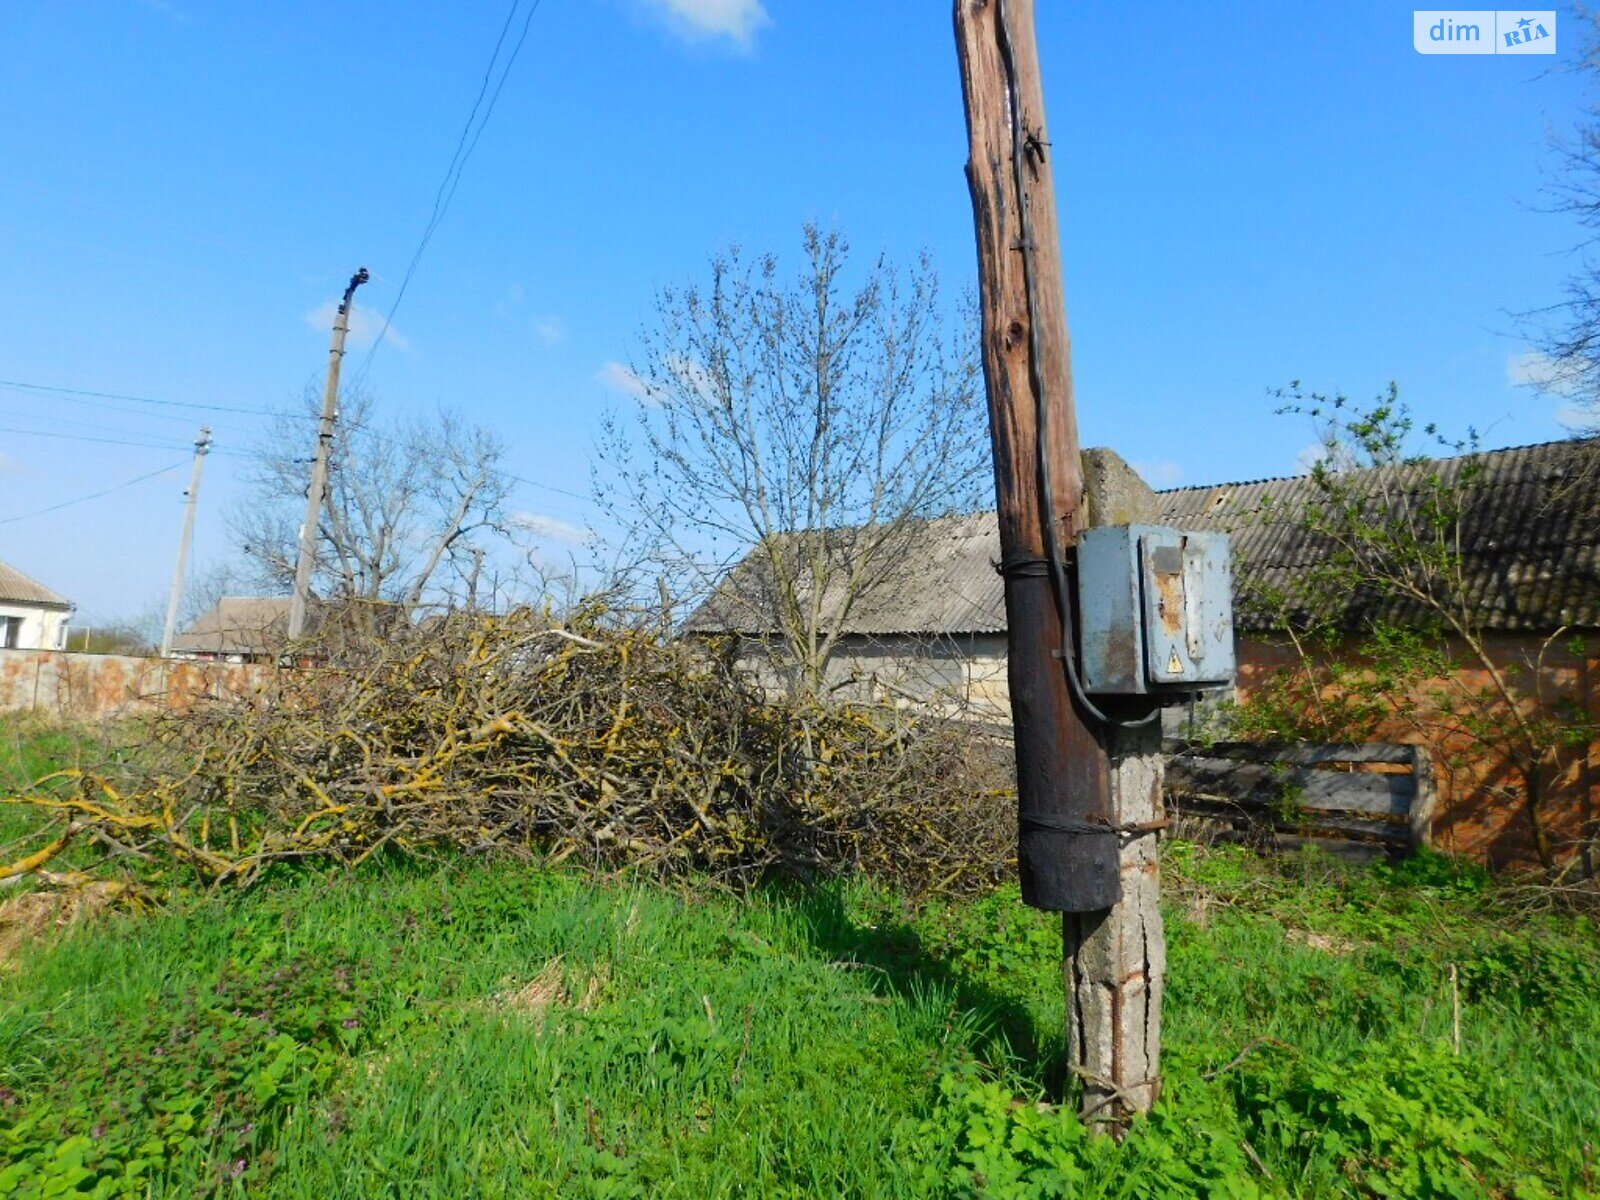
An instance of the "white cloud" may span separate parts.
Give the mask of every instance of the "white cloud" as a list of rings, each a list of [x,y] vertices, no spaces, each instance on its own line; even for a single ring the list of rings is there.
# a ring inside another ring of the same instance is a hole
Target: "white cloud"
[[[683,355],[672,355],[667,358],[664,365],[681,388],[696,393],[702,401],[709,405],[717,405],[718,392],[711,374],[700,362]]]
[[[584,528],[551,516],[529,512],[517,512],[510,515],[510,521],[513,525],[542,539],[575,543],[587,542],[590,533]]]
[[[350,315],[348,342],[356,346],[370,346],[384,327],[384,315],[355,302]],[[339,304],[336,300],[328,300],[307,314],[305,318],[308,325],[325,334],[330,334]],[[384,337],[385,343],[401,351],[410,351],[411,343],[396,327],[390,325]]]
[[[772,22],[760,0],[645,0],[647,5],[663,15],[672,29],[689,40],[709,40],[726,37],[745,52],[752,49],[756,32]]]
[[[4,452],[0,452],[0,476],[21,474],[23,470],[22,466],[13,458]]]
[[[613,389],[630,395],[641,403],[654,407],[659,406],[659,401],[654,398],[647,384],[629,367],[613,360],[605,363],[595,375],[597,381]]]
[[[508,288],[502,298],[496,302],[493,310],[496,317],[504,318],[509,316],[522,305],[524,298],[524,289],[522,284],[514,281]]]
[[[138,0],[141,6],[149,10],[157,13],[179,24],[189,24],[191,19],[188,15],[166,0]]]
[[[1301,473],[1309,474],[1320,466],[1326,466],[1331,472],[1343,472],[1355,469],[1359,465],[1348,447],[1343,445],[1318,442],[1304,447],[1296,457],[1296,466]]]
[[[1557,407],[1554,417],[1559,424],[1572,432],[1594,432],[1600,423],[1600,413],[1593,409],[1580,408],[1576,403],[1564,402]]]
[[[1540,351],[1534,350],[1508,356],[1507,364],[1507,382],[1514,387],[1530,389],[1543,396],[1555,398],[1558,402],[1553,416],[1556,422],[1574,432],[1594,429],[1598,413],[1576,402],[1581,390],[1580,381],[1569,371],[1564,371],[1554,359]]]
[[[564,319],[555,313],[542,317],[533,319],[531,325],[534,333],[545,346],[553,346],[565,340],[567,333],[567,327]]]
[[[1506,369],[1508,384],[1513,387],[1528,388],[1555,394],[1565,394],[1568,385],[1556,363],[1551,357],[1540,351],[1531,350],[1508,356]]]
[[[1153,488],[1161,488],[1174,486],[1183,478],[1184,472],[1180,465],[1169,461],[1131,463],[1132,467],[1144,481]]]

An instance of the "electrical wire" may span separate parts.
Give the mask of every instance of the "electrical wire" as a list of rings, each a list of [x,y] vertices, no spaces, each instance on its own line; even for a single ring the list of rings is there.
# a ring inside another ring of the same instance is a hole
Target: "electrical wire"
[[[148,449],[169,450],[182,449],[180,445],[171,442],[165,443],[135,441],[123,439],[95,437],[87,435],[59,433],[13,427],[0,426],[0,432],[53,439],[135,447]]]
[[[1007,19],[1005,0],[997,0],[996,16],[999,47],[1006,72],[1012,139],[1012,164],[1019,216],[1020,240],[1028,315],[1030,384],[1036,401],[1037,468],[1042,496],[1045,552],[1061,627],[1060,655],[1072,695],[1085,713],[1106,727],[1141,728],[1160,718],[1160,709],[1137,721],[1123,721],[1106,715],[1088,698],[1077,671],[1068,578],[1056,530],[1053,470],[1050,459],[1050,408],[1042,372],[1037,315],[1039,310],[1035,264],[1035,246],[1027,194],[1024,164],[1026,145],[1033,144],[1042,159],[1043,143],[1034,138],[1031,142],[1023,124],[1014,52]]]
[[[214,427],[239,432],[244,428],[231,422],[223,425],[211,417],[199,418],[190,413],[154,411],[129,405],[82,398],[77,396],[26,392],[20,392],[17,399],[56,404],[65,403],[89,408],[99,411],[133,415],[146,419],[178,423],[192,427],[196,420],[203,419],[211,422]],[[52,413],[49,419],[56,421],[65,419]],[[17,391],[9,389],[0,384],[0,390]]]
[[[147,429],[129,429],[108,424],[105,419],[77,419],[52,413],[48,414],[12,410],[0,413],[0,418],[8,420],[36,421],[45,424],[51,432],[64,428],[71,432],[83,429],[96,436],[125,437],[136,439],[155,438],[166,440],[176,436],[165,431],[154,431]]]
[[[45,385],[21,381],[0,379],[0,387],[28,391],[123,401],[151,405],[260,416],[278,416],[272,410],[172,400]]]
[[[0,433],[10,433],[25,436],[91,443],[170,451],[184,449],[184,445],[174,442],[156,442],[97,437],[88,435],[51,432],[0,425]],[[209,453],[230,457],[243,458],[252,457],[247,452],[220,448],[213,446]]]
[[[29,512],[0,519],[0,524],[8,524],[55,512],[63,509],[103,497],[181,468],[184,464],[179,462],[122,482],[108,488]]]
[[[593,497],[556,486],[508,473],[503,473],[505,478],[512,481],[575,499],[587,503],[592,502]]]
[[[532,19],[543,0],[534,0],[528,9],[518,38],[507,58],[481,119],[474,125],[505,41],[522,0],[513,0],[483,76],[478,93],[462,129],[454,152],[437,189],[431,214],[378,334],[363,360],[352,387],[359,388],[366,378],[375,355],[385,339],[421,259],[446,213],[459,184],[462,172],[493,112],[503,88],[527,38]]]

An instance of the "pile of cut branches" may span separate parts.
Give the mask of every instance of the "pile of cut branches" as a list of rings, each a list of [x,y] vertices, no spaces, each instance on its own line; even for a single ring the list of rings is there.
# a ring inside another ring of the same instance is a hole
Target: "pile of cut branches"
[[[381,853],[500,852],[663,878],[692,876],[740,886],[776,873],[805,879],[852,869],[879,875],[912,889],[971,890],[1003,878],[1013,855],[1006,760],[954,722],[884,706],[768,705],[712,645],[662,641],[656,634],[612,625],[604,611],[591,608],[557,624],[537,613],[452,618],[404,631],[359,653],[346,649],[337,665],[279,672],[266,692],[156,719],[137,765],[114,779],[78,770],[51,775],[4,803],[41,813],[28,845],[15,845],[0,875],[62,880],[50,866],[69,844],[93,848],[84,871],[149,883],[249,884],[275,863],[315,858],[353,865]]]

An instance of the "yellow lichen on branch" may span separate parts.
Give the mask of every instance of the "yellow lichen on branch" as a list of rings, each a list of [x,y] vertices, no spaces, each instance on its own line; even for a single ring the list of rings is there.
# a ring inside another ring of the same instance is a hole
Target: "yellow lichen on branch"
[[[662,878],[689,875],[726,884],[745,884],[776,872],[803,877],[861,869],[916,887],[972,888],[1005,877],[1011,852],[1008,753],[951,722],[882,705],[768,705],[712,645],[663,641],[654,632],[617,626],[595,608],[558,627],[537,613],[451,619],[360,650],[345,645],[335,666],[281,672],[265,696],[216,701],[155,723],[137,766],[111,778],[61,772],[6,802],[34,807],[45,844],[11,864],[18,874],[36,871],[53,858],[70,822],[99,858],[96,869],[154,876],[180,868],[202,885],[248,884],[274,863],[312,858],[354,865],[386,850],[520,853]]]

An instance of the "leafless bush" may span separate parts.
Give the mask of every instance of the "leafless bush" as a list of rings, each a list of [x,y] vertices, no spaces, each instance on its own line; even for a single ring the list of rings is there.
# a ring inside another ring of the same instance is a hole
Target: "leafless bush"
[[[0,874],[39,873],[73,840],[98,847],[93,870],[154,877],[179,865],[204,884],[249,883],[275,862],[312,858],[354,865],[384,850],[499,852],[659,877],[690,877],[741,886],[772,874],[806,878],[859,869],[916,889],[965,890],[989,884],[1008,872],[1012,852],[1005,766],[952,722],[878,705],[766,704],[712,645],[663,641],[655,632],[613,626],[604,610],[591,606],[559,625],[536,613],[448,618],[357,651],[345,646],[338,667],[282,672],[270,693],[248,702],[221,702],[155,723],[141,771],[129,787],[77,770],[60,774],[7,801],[47,815],[28,854]]]

